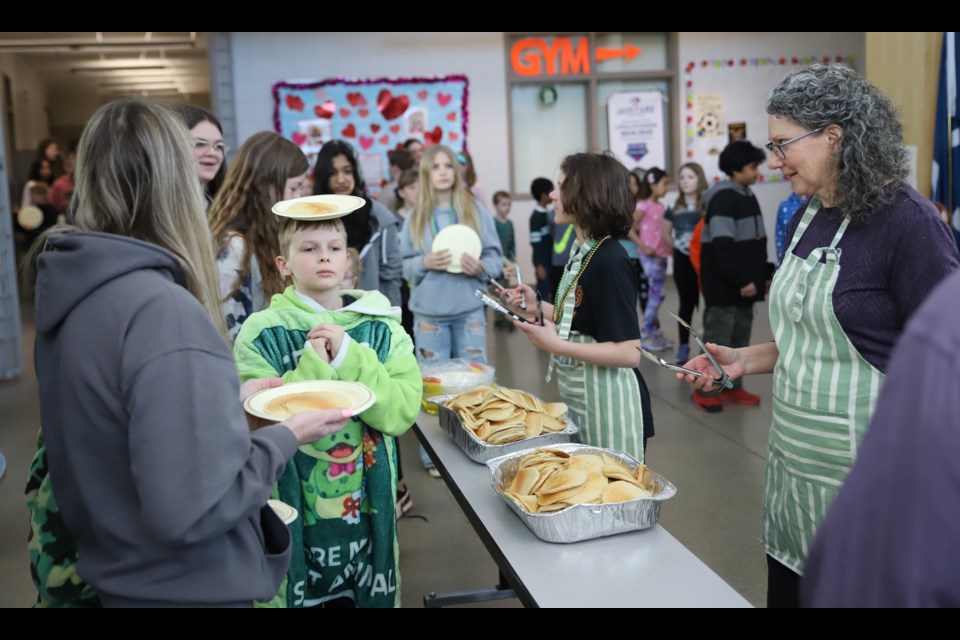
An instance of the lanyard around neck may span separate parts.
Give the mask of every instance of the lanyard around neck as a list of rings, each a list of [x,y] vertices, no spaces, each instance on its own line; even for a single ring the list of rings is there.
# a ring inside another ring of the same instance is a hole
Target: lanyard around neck
[[[434,237],[440,232],[439,225],[437,219],[437,214],[438,213],[434,212],[431,218],[431,227],[433,231]],[[459,224],[459,218],[454,208],[450,208],[448,214],[448,220],[450,220],[448,226],[451,224]]]

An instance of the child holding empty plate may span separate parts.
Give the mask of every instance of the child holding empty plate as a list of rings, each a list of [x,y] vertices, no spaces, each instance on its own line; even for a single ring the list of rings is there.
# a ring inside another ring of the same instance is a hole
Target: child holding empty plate
[[[401,233],[401,251],[403,259],[403,276],[413,288],[408,305],[414,316],[415,353],[420,364],[458,358],[486,363],[486,313],[484,305],[475,295],[477,288],[486,290],[489,279],[501,276],[503,254],[493,219],[473,197],[462,179],[459,164],[453,151],[444,145],[435,145],[425,151],[420,164],[420,183],[418,203],[413,212],[405,221]],[[440,476],[421,447],[421,459],[431,475]]]
[[[420,190],[418,205],[404,224],[401,234],[404,276],[413,287],[409,306],[414,315],[414,327],[417,349],[415,354],[421,363],[454,358],[486,362],[486,317],[484,305],[474,296],[476,288],[486,290],[489,277],[500,277],[502,270],[502,250],[493,219],[472,196],[462,180],[455,155],[447,146],[435,145],[426,150],[420,165]]]

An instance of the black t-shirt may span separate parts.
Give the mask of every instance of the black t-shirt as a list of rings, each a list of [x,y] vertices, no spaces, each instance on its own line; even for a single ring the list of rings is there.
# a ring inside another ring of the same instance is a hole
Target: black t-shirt
[[[638,286],[636,271],[621,244],[613,239],[608,239],[599,248],[584,271],[570,295],[576,296],[572,329],[592,337],[598,342],[617,342],[640,339],[641,335],[636,305]],[[634,372],[640,389],[645,438],[653,437],[655,432],[649,392],[639,370],[635,368]]]
[[[598,342],[616,342],[641,339],[636,305],[638,285],[635,271],[624,249],[616,240],[608,239],[596,251],[570,295],[575,297],[575,308],[572,329],[593,338]]]

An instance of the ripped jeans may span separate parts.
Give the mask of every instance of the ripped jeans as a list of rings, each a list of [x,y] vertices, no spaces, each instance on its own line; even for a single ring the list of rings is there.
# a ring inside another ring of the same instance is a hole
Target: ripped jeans
[[[416,344],[415,353],[418,363],[428,363],[455,358],[459,358],[486,364],[486,307],[480,308],[461,317],[450,319],[439,319],[414,313],[414,329]],[[420,457],[425,469],[430,469],[435,466],[421,445]]]
[[[416,357],[419,363],[429,363],[454,358],[460,358],[486,364],[486,307],[482,307],[463,316],[451,319],[439,319],[414,313],[414,330],[416,342]]]

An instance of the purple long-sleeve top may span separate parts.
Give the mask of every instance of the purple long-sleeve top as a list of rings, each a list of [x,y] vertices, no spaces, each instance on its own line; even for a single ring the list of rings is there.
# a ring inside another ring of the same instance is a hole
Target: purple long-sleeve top
[[[960,396],[956,389],[960,374],[960,272],[941,283],[911,320],[892,355],[885,385],[853,468],[817,534],[806,564],[802,587],[803,603],[808,606],[877,607],[905,606],[960,607],[960,445]]]
[[[838,246],[842,249],[839,277],[833,292],[834,311],[840,324],[858,352],[881,372],[885,372],[890,354],[908,320],[937,284],[960,266],[960,256],[947,227],[942,221],[932,203],[906,185],[892,201],[865,224],[849,225]],[[804,260],[814,248],[829,246],[842,221],[841,211],[822,207],[803,235],[793,253]],[[788,248],[803,215],[795,215],[790,223],[787,235]]]

